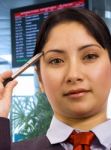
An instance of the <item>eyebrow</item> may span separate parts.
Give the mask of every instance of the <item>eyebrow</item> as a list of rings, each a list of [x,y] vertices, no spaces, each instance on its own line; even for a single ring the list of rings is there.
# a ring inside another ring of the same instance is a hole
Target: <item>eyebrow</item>
[[[97,44],[87,44],[89,45],[85,45],[80,47],[79,48],[80,51],[86,48],[93,47],[93,46],[97,47],[101,49],[101,46]]]
[[[49,50],[43,53],[45,54],[53,52],[58,53],[65,53],[65,51],[63,50],[56,49],[53,49]]]
[[[79,51],[84,50],[86,48],[87,48],[95,46],[96,47],[101,48],[101,46],[97,44],[87,44],[89,45],[84,45],[78,48]],[[60,49],[53,49],[49,50],[43,53],[45,54],[53,52],[58,53],[65,53],[65,51]]]

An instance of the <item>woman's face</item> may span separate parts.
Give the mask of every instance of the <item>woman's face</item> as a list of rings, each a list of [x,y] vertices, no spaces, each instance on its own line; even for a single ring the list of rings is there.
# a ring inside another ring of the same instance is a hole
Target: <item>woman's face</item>
[[[111,65],[108,54],[107,50],[103,49],[99,43],[88,33],[84,26],[76,22],[70,23],[63,23],[56,26],[52,29],[49,35],[47,42],[42,50],[46,53],[43,56],[40,61],[41,65],[40,72],[40,81],[43,88],[46,94],[53,109],[55,115],[63,119],[63,121],[65,117],[75,118],[79,118],[86,117],[100,113],[100,114],[106,111],[107,100],[110,89],[111,83]]]

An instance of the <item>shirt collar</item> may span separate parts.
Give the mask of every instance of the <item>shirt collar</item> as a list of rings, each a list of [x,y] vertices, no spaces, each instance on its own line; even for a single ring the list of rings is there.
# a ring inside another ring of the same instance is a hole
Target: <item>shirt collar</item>
[[[47,136],[51,144],[54,144],[63,142],[67,139],[74,129],[74,128],[71,127],[64,123],[60,121],[54,116],[53,116],[50,126],[47,132]],[[95,133],[96,136],[101,144],[108,148],[111,144],[111,120],[107,120],[107,121],[97,126],[91,130],[94,134]],[[76,129],[75,129],[76,131],[78,130]]]
[[[51,144],[61,143],[62,142],[66,140],[72,132],[73,130],[73,128],[62,122],[55,118],[55,115],[52,119],[50,126],[50,127],[47,132],[47,136]]]
[[[98,138],[99,142],[107,148],[111,146],[111,120],[110,119],[106,121],[101,124],[96,126],[96,127],[91,130],[94,134],[95,132],[96,137]]]

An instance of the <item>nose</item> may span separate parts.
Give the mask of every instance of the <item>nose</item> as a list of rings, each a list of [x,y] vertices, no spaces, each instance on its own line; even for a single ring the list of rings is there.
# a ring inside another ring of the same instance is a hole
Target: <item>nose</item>
[[[79,83],[83,81],[83,76],[82,65],[80,65],[80,63],[76,61],[74,61],[68,64],[70,65],[67,66],[66,77],[65,75],[66,78],[65,79],[67,84],[75,84]]]

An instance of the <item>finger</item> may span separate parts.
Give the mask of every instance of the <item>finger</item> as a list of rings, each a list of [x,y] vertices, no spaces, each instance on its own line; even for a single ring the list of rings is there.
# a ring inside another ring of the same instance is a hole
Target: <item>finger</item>
[[[10,81],[9,84],[8,82],[4,90],[4,94],[3,99],[5,100],[6,98],[6,100],[10,98],[12,96],[12,92],[14,88],[17,84],[17,81],[16,80],[12,80],[14,81]]]
[[[6,85],[4,92],[4,93],[2,101],[4,103],[6,111],[5,109],[5,111],[6,117],[10,109],[11,101],[12,94],[13,88],[17,85],[17,81],[13,80],[15,81],[12,81]]]
[[[12,76],[12,71],[6,71],[7,72],[3,72],[1,75],[0,73],[0,81],[2,82],[6,79]]]
[[[0,74],[0,101],[3,97],[4,93],[4,88],[3,84],[4,80],[5,80],[11,76],[12,76],[12,71],[5,71],[7,72],[2,72],[4,73]]]
[[[4,92],[4,87],[2,83],[0,81],[0,101],[2,99]]]
[[[16,85],[17,83],[18,82],[14,80],[12,81],[6,85],[6,87],[4,89],[3,96],[1,100],[0,101],[0,116],[5,117],[7,118],[8,116],[9,110],[10,112],[11,98],[13,89]]]

